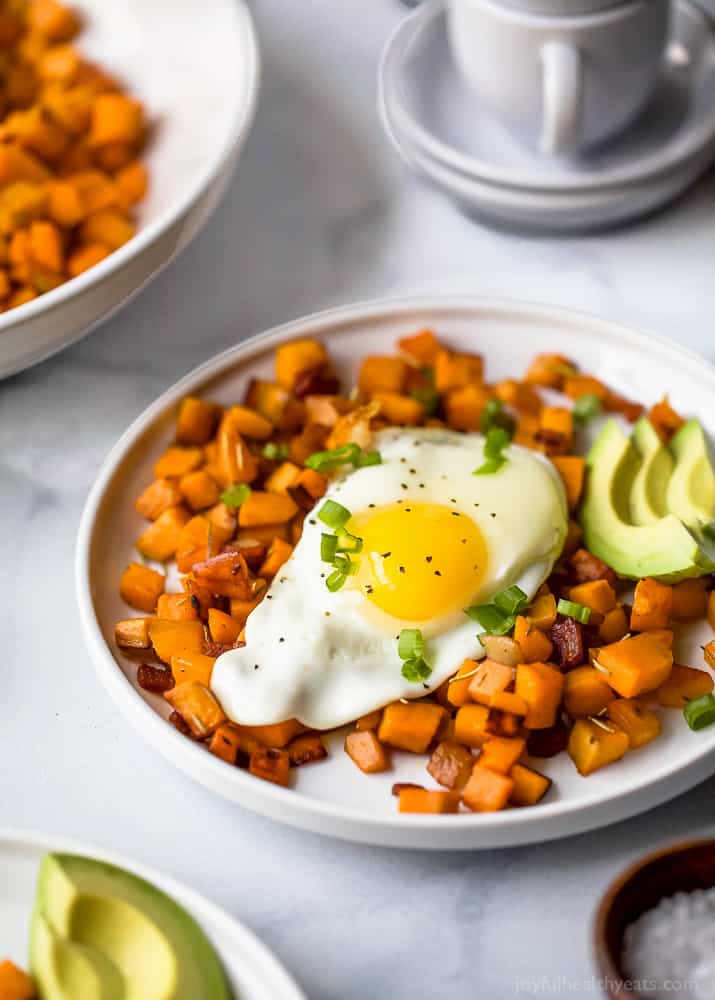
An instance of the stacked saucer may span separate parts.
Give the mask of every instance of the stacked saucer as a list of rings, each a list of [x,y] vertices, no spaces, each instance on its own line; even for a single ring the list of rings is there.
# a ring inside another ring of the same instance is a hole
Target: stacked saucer
[[[455,201],[461,209],[491,224],[548,233],[579,233],[617,225],[656,210],[682,193],[715,161],[715,28],[703,11],[688,0],[674,0],[669,36],[656,93],[631,129],[611,141],[566,158],[543,155],[520,140],[482,106],[455,67],[449,43],[445,0],[430,0],[405,19],[388,42],[380,66],[380,113],[388,136],[407,166]]]

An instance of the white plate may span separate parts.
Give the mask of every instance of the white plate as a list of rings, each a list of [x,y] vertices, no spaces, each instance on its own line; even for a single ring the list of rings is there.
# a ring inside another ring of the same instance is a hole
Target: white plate
[[[706,14],[688,0],[675,0],[669,47],[658,90],[647,110],[627,133],[580,156],[567,159],[539,155],[513,137],[500,121],[485,111],[457,73],[449,47],[444,0],[430,0],[403,21],[385,46],[379,73],[382,96],[400,132],[428,158],[471,179],[514,189],[557,193],[578,191],[589,192],[643,182],[685,166],[705,151],[711,162],[715,152],[715,31]]]
[[[73,853],[92,857],[126,869],[157,886],[184,907],[203,929],[221,959],[236,1000],[307,1000],[279,963],[253,933],[224,911],[188,888],[155,871],[92,846],[43,834],[0,829],[0,958],[9,957],[21,967],[27,968],[28,934],[39,864],[43,856],[49,852]]]
[[[342,751],[339,736],[332,741],[330,759],[298,770],[295,789],[286,789],[264,782],[215,758],[166,723],[167,703],[136,688],[136,668],[113,650],[113,625],[128,613],[117,592],[120,573],[133,554],[133,543],[143,526],[132,500],[152,478],[153,461],[172,440],[177,406],[184,394],[197,394],[226,403],[240,400],[250,376],[271,377],[275,346],[292,338],[315,335],[325,340],[342,374],[351,380],[363,355],[390,351],[398,336],[428,326],[454,347],[485,353],[489,379],[520,374],[536,352],[548,350],[565,354],[627,395],[651,404],[669,390],[675,408],[700,416],[711,433],[715,433],[712,399],[715,392],[715,371],[699,358],[668,343],[595,318],[550,308],[472,298],[429,298],[357,305],[302,319],[244,342],[211,360],[177,383],[137,419],[109,454],[88,499],[80,527],[77,546],[76,577],[81,620],[92,663],[117,706],[156,750],[198,781],[231,800],[277,820],[322,833],[358,841],[406,847],[441,848],[495,847],[541,841],[602,826],[661,803],[707,777],[715,768],[715,728],[691,733],[679,712],[664,712],[664,734],[659,740],[584,780],[564,753],[542,767],[556,782],[543,805],[487,815],[416,816],[398,814],[389,790],[393,781],[427,781],[424,758],[396,753],[394,770],[381,775],[363,775]],[[709,628],[698,625],[676,651],[680,661],[703,665],[699,643],[712,637]]]
[[[0,378],[22,370],[77,340],[132,297],[198,233],[226,189],[253,118],[259,82],[259,55],[252,19],[244,0],[211,0],[210,9],[200,0],[172,0],[170,15],[165,0],[81,0],[76,4],[87,22],[78,42],[79,49],[114,72],[145,105],[156,130],[145,158],[150,170],[150,193],[140,208],[140,229],[134,238],[96,267],[29,303],[0,315]]]
[[[599,190],[587,191],[565,189],[560,191],[523,190],[490,182],[454,169],[418,148],[393,118],[383,97],[380,103],[380,112],[384,129],[393,146],[409,169],[435,189],[452,200],[460,210],[488,224],[542,234],[581,234],[623,224],[653,212],[672,201],[689,188],[708,167],[712,159],[712,152],[708,149],[670,171],[623,186],[606,186]]]

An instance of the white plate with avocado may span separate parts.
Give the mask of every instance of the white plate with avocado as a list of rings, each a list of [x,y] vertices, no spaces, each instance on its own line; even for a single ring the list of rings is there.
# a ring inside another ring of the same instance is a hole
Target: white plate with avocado
[[[188,394],[227,404],[240,400],[251,377],[272,378],[275,347],[289,340],[313,336],[323,340],[345,381],[352,385],[364,355],[392,353],[397,338],[429,327],[453,349],[483,353],[489,381],[519,377],[536,354],[546,352],[564,355],[626,397],[650,406],[669,393],[675,409],[701,420],[712,439],[715,435],[712,401],[715,390],[715,371],[699,358],[669,343],[590,316],[540,306],[467,297],[433,297],[372,303],[338,309],[293,322],[233,347],[185,377],[152,405],[129,428],[107,458],[87,502],[78,537],[76,571],[81,620],[93,665],[119,709],[146,739],[175,766],[227,799],[282,822],[331,836],[389,846],[441,849],[489,848],[539,842],[608,825],[662,803],[702,781],[715,771],[715,726],[693,733],[678,710],[662,712],[663,732],[658,739],[584,779],[566,754],[536,763],[554,782],[543,803],[524,809],[436,816],[399,814],[390,790],[393,782],[425,783],[425,759],[419,756],[395,752],[392,769],[380,774],[363,775],[343,751],[341,735],[329,740],[329,760],[299,769],[292,789],[280,787],[223,762],[167,724],[169,705],[138,687],[136,663],[125,659],[114,646],[114,624],[128,612],[118,593],[117,580],[134,554],[134,543],[144,524],[134,509],[134,499],[151,480],[154,460],[173,440],[177,404]],[[682,629],[675,651],[676,662],[704,667],[701,646],[714,637],[706,622]]]
[[[120,969],[128,981],[136,976],[133,996],[217,1000],[305,1000],[304,996],[275,958],[248,929],[206,899],[161,874],[97,848],[41,834],[0,830],[0,961],[8,957],[21,968],[52,978],[61,968],[64,988],[72,976],[68,1000],[97,1000],[125,996]],[[71,925],[72,944],[63,936],[64,922]],[[48,986],[46,993],[59,1000],[65,993],[51,993]]]

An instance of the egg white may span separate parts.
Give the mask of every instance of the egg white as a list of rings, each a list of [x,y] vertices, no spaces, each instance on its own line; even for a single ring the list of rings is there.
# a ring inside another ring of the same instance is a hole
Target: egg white
[[[331,594],[324,581],[331,569],[320,560],[320,535],[326,529],[314,512],[306,518],[302,538],[246,624],[246,647],[226,652],[215,663],[211,685],[230,719],[248,725],[270,724],[294,717],[311,728],[330,730],[399,698],[415,698],[439,686],[465,658],[483,656],[476,623],[461,612],[434,621],[415,623],[392,617],[379,609],[358,590],[349,586]],[[499,590],[516,583],[530,598],[547,577],[561,552],[568,524],[567,504],[560,477],[549,460],[520,446],[509,446],[506,463],[496,475],[473,476],[472,471],[484,462],[484,437],[439,429],[388,429],[376,435],[375,446],[382,454],[382,464],[349,472],[334,481],[325,497],[335,499],[355,514],[389,504],[419,502],[445,505],[472,519],[482,533],[488,549],[488,567],[477,592],[465,598],[465,605],[489,602]],[[426,658],[433,670],[426,684],[405,681],[396,643],[401,628],[419,624],[427,641]],[[439,538],[433,540],[436,554],[439,550]]]

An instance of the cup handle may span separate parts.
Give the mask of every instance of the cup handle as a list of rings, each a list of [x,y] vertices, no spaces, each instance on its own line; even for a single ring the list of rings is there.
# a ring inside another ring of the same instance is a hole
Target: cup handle
[[[548,42],[540,49],[543,68],[543,126],[540,144],[543,152],[552,155],[572,152],[577,148],[581,129],[583,82],[583,66],[581,54],[576,47],[562,42]]]

